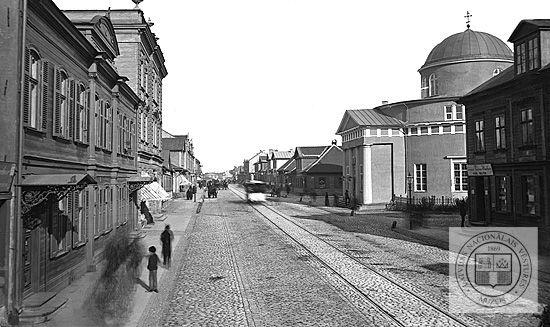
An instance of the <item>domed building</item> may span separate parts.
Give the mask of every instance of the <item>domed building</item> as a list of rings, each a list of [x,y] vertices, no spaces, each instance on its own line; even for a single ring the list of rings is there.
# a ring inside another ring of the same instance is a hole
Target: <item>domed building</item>
[[[341,135],[344,154],[343,190],[348,192],[363,204],[387,203],[395,196],[411,196],[417,200],[426,197],[449,201],[467,196],[468,187],[467,180],[465,134],[465,107],[457,102],[459,98],[512,65],[514,61],[512,51],[503,41],[488,33],[474,31],[469,28],[463,32],[454,34],[444,39],[431,50],[419,71],[421,79],[421,99],[389,103],[370,109],[346,110],[336,134]]]
[[[421,77],[421,98],[440,96],[460,96],[465,94],[513,64],[513,54],[509,47],[501,40],[490,34],[467,29],[463,32],[451,35],[435,46],[428,56],[424,64],[419,70]]]

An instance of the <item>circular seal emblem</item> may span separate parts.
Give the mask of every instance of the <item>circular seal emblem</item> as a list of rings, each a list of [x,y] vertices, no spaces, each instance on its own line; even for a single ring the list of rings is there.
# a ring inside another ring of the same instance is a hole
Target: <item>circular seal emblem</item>
[[[530,283],[532,272],[532,263],[529,253],[525,247],[515,236],[499,231],[486,231],[470,237],[461,248],[455,262],[455,276],[460,289],[466,297],[475,303],[487,308],[503,307],[512,303],[522,296]]]

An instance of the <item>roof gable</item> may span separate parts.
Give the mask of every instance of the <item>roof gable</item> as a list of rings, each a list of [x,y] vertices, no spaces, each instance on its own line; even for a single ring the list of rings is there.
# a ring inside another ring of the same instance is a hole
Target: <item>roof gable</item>
[[[404,122],[396,118],[387,115],[377,109],[363,109],[359,110],[347,110],[336,133],[337,134],[342,134],[342,133],[358,126],[376,126],[399,127],[403,126]]]
[[[541,29],[546,29],[546,30],[550,29],[550,19],[531,19],[529,20],[522,20],[517,26],[512,33],[508,40],[508,41],[513,43],[518,40]]]
[[[320,157],[302,171],[308,173],[312,173],[331,172],[329,173],[337,172],[341,172],[343,165],[343,150],[339,147],[335,145],[326,148]]]

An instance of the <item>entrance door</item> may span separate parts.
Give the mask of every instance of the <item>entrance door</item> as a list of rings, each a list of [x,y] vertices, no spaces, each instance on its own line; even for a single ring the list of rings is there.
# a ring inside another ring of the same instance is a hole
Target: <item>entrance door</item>
[[[32,231],[28,229],[24,229],[23,242],[23,251],[22,255],[23,261],[23,276],[24,294],[26,295],[32,291],[32,235]]]
[[[485,188],[484,177],[476,177],[475,180],[475,222],[485,223],[486,222],[485,193]]]

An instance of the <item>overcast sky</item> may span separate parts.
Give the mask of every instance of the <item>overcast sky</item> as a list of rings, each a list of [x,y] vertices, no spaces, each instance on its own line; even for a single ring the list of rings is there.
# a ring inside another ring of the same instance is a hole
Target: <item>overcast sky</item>
[[[155,24],[152,29],[157,35],[166,60],[168,75],[163,82],[163,129],[173,134],[189,134],[194,142],[196,154],[203,164],[203,172],[229,170],[261,149],[290,149],[298,146],[327,145],[338,136],[334,134],[346,109],[372,108],[385,100],[392,102],[420,97],[420,80],[418,72],[432,48],[448,36],[466,30],[465,15],[468,9],[472,15],[470,28],[492,34],[506,41],[521,19],[550,18],[550,2],[525,0],[515,4],[501,1],[414,1],[406,0],[400,1],[334,0],[146,0],[139,6]],[[134,8],[132,0],[53,0],[61,9]]]

